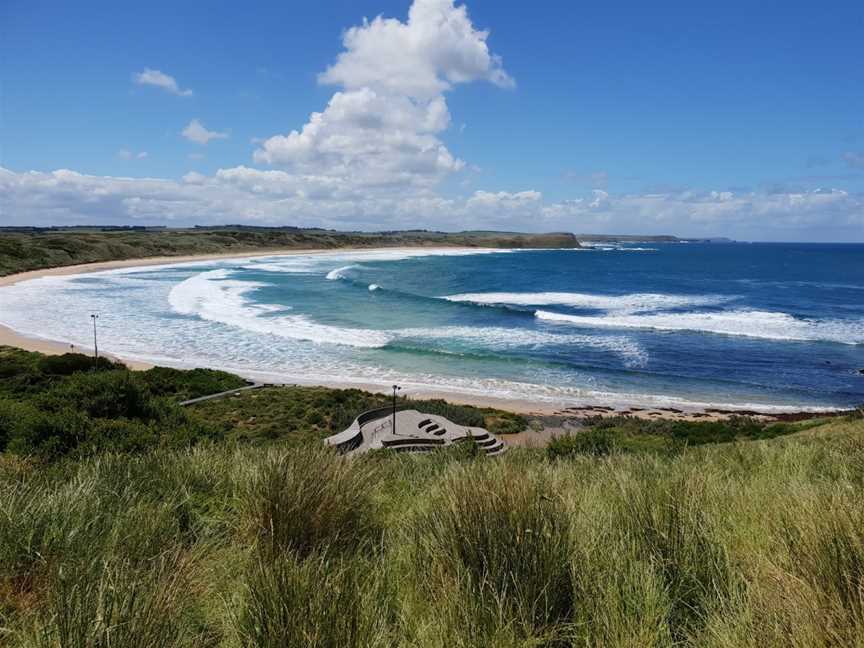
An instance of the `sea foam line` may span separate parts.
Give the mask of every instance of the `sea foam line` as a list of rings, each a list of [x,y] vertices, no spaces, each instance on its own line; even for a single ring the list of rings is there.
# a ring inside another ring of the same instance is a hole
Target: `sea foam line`
[[[283,305],[253,305],[247,298],[247,294],[264,285],[255,282],[228,280],[229,270],[220,269],[206,272],[193,276],[174,287],[169,294],[169,303],[175,312],[259,333],[275,335],[284,338],[368,348],[383,347],[392,337],[384,332],[366,329],[347,328],[316,323],[301,315],[274,315],[276,311],[287,310]]]
[[[458,340],[470,342],[484,349],[494,351],[503,351],[528,347],[563,346],[580,349],[592,349],[614,353],[622,357],[628,367],[633,368],[643,366],[647,363],[648,355],[638,343],[622,335],[587,335],[557,334],[544,331],[499,327],[441,326],[442,327],[404,329],[393,331],[399,340]]]
[[[358,268],[358,265],[347,265],[332,270],[326,274],[325,279],[330,281],[344,279],[347,271]]]
[[[346,270],[351,266],[367,262],[397,261],[418,258],[448,256],[473,256],[487,254],[504,254],[525,251],[513,249],[486,249],[432,248],[414,249],[403,248],[399,249],[364,250],[356,251],[331,251],[268,257],[250,260],[243,267],[249,270],[282,273],[323,273],[328,278],[333,271]],[[333,269],[333,264],[344,264]]]
[[[317,323],[302,315],[280,315],[276,313],[291,307],[252,303],[248,294],[265,285],[257,282],[233,280],[229,269],[217,269],[194,275],[172,288],[168,300],[174,312],[255,332],[274,335],[285,338],[366,348],[380,348],[395,340],[408,339],[433,340],[464,340],[488,349],[503,350],[520,347],[554,345],[600,349],[621,355],[630,367],[645,365],[648,357],[638,344],[619,336],[560,335],[546,332],[500,327],[442,327],[381,330],[341,327]],[[378,290],[377,285],[371,284],[369,290]]]
[[[671,331],[689,331],[786,341],[825,341],[853,345],[864,344],[864,320],[809,320],[799,319],[785,313],[751,310],[737,310],[714,313],[678,313],[635,315],[615,314],[603,316],[579,316],[539,310],[534,314],[538,319],[556,323],[563,323],[588,328],[606,327],[610,328],[649,329]]]
[[[710,306],[729,301],[731,297],[719,295],[682,295],[651,293],[638,293],[622,295],[609,295],[563,292],[538,292],[528,293],[506,292],[490,292],[486,293],[466,293],[447,296],[443,299],[454,302],[467,302],[479,304],[522,305],[532,306],[557,305],[598,310],[625,312],[634,312],[653,311],[696,306]]]

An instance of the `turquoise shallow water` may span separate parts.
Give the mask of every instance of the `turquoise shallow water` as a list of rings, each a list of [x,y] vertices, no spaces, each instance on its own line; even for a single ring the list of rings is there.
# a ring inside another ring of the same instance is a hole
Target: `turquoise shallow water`
[[[182,366],[215,366],[285,381],[403,384],[410,389],[438,389],[505,398],[536,399],[566,403],[659,404],[715,404],[754,407],[841,407],[864,403],[864,293],[864,246],[789,244],[647,244],[582,250],[478,252],[436,251],[346,252],[185,264],[38,280],[0,290],[0,321],[17,329],[86,346],[90,343],[89,312],[99,312],[103,348],[122,354]]]

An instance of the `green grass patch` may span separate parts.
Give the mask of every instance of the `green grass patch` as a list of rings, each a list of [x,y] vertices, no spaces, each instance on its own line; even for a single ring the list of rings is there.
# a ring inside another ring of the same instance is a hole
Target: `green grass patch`
[[[466,446],[416,456],[381,452],[350,460],[315,441],[360,411],[387,399],[355,390],[291,387],[266,389],[182,410],[175,401],[200,389],[230,385],[218,374],[157,371],[151,380],[114,366],[67,372],[78,360],[68,358],[47,370],[38,354],[7,354],[19,369],[0,378],[0,427],[7,450],[0,453],[0,645],[30,647],[410,646],[420,648],[642,646],[660,648],[791,646],[833,648],[862,645],[864,628],[864,420],[855,416],[780,425],[741,419],[723,423],[607,419],[554,442],[547,451],[515,448],[492,460]],[[498,413],[431,401],[415,405],[470,423]]]

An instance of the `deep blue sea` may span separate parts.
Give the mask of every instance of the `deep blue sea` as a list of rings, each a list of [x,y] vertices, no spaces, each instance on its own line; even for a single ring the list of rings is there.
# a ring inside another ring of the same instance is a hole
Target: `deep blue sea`
[[[570,404],[733,406],[771,408],[846,407],[864,400],[864,244],[681,244],[605,245],[583,250],[474,252],[429,250],[324,253],[147,267],[32,281],[0,289],[0,322],[22,331],[88,348],[92,343],[89,313],[99,312],[100,348],[117,354],[179,366],[211,366],[285,382],[402,385],[409,391],[433,390]]]

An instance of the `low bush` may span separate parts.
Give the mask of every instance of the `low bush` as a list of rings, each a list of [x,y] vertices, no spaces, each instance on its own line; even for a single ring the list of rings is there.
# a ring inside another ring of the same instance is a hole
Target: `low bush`
[[[162,397],[170,397],[174,400],[179,401],[189,400],[203,396],[239,388],[246,385],[247,381],[235,375],[222,371],[206,369],[181,370],[163,367],[155,367],[136,375],[140,382],[147,386],[152,395]]]
[[[101,371],[125,368],[121,363],[116,363],[103,356],[98,358],[75,353],[65,353],[67,354],[43,356],[38,360],[36,367],[38,371],[47,376],[67,376],[78,372]]]
[[[51,412],[45,412],[31,405],[26,404],[17,408],[16,415],[6,443],[6,451],[21,455],[38,455],[46,459],[55,459],[65,455],[77,447],[87,437],[90,421],[86,414],[67,406],[62,407]]]
[[[496,411],[485,415],[483,426],[492,433],[498,435],[515,434],[523,431],[528,428],[528,421],[524,416],[514,413]]]
[[[791,433],[800,429],[791,424],[761,421],[750,417],[734,416],[728,419],[712,421],[700,421],[665,419],[648,420],[629,416],[615,416],[613,417],[595,417],[586,419],[586,424],[594,430],[606,430],[625,435],[647,435],[667,438],[682,445],[700,445],[708,443],[719,443],[746,440],[767,439]]]
[[[575,432],[554,438],[547,446],[547,456],[551,459],[560,459],[579,455],[600,456],[608,455],[616,449],[616,444],[611,432],[604,429],[589,429],[583,431]]]
[[[159,418],[161,409],[150,393],[148,388],[133,376],[131,372],[123,370],[92,373],[78,373],[68,377],[62,382],[34,399],[38,407],[44,411],[56,412],[64,408],[74,407],[92,418],[123,418],[147,421]]]
[[[74,354],[51,357],[0,348],[0,360],[10,359],[15,371],[0,375],[0,450],[52,460],[69,455],[83,456],[106,450],[140,452],[160,446],[180,447],[220,437],[224,431],[222,427],[204,422],[169,399],[168,395],[187,394],[205,388],[237,384],[241,379],[219,372],[185,372],[170,370],[149,375],[134,372],[102,358],[99,371],[93,371],[92,358]],[[158,392],[154,394],[151,384],[155,385]]]

